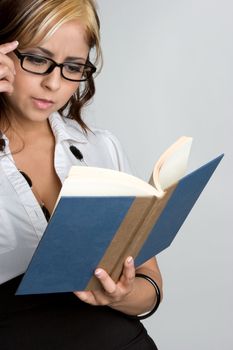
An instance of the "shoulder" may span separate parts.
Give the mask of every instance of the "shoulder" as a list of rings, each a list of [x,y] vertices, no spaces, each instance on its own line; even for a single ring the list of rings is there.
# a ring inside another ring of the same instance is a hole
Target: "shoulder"
[[[87,135],[88,140],[90,143],[94,143],[97,145],[103,146],[109,150],[112,154],[117,154],[121,155],[125,153],[124,152],[121,144],[119,140],[113,133],[108,130],[97,128],[95,128],[91,127],[90,130]]]
[[[108,130],[96,128],[91,127],[91,131],[88,132],[87,136],[89,144],[94,146],[96,150],[98,150],[99,154],[107,158],[109,155],[113,164],[113,168],[117,170],[123,171],[131,174],[131,170],[128,159],[120,141],[113,133]]]

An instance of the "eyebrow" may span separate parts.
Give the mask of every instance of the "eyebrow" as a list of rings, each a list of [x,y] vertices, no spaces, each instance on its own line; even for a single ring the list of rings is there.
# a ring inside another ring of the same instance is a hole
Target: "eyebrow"
[[[54,54],[50,51],[42,47],[39,47],[39,46],[35,48],[40,50],[47,55],[52,58],[54,57]],[[82,57],[69,56],[65,58],[65,61],[74,61],[78,60],[82,59],[81,60],[85,61],[87,60]]]

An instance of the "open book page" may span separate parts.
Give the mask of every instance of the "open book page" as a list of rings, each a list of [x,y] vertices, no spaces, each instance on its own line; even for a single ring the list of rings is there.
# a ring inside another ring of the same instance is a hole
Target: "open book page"
[[[163,190],[177,182],[180,178],[184,176],[191,146],[192,138],[186,137],[181,137],[171,146],[166,150],[156,163],[153,173],[153,178],[150,184],[132,175],[118,171],[109,169],[94,167],[72,166],[68,176],[64,183],[60,193],[59,198],[62,196],[138,196],[150,196],[161,197],[165,194]]]
[[[123,172],[109,169],[93,167],[72,166],[68,177],[64,182],[60,195],[61,196],[158,196],[159,194],[155,188],[146,182],[136,177]]]
[[[150,184],[158,190],[161,196],[165,192],[163,191],[170,187],[176,183],[185,175],[192,143],[192,138],[190,137],[182,136],[164,152],[156,163],[150,180]]]

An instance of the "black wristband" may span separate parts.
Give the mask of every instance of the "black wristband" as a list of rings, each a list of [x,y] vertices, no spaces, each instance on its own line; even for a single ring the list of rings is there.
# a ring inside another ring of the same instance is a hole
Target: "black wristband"
[[[155,313],[159,306],[161,299],[161,295],[160,290],[157,284],[152,278],[147,275],[140,273],[136,273],[135,277],[143,278],[147,280],[150,284],[151,283],[155,290],[156,294],[156,303],[152,310],[145,314],[136,317],[141,320],[149,317],[153,314]]]

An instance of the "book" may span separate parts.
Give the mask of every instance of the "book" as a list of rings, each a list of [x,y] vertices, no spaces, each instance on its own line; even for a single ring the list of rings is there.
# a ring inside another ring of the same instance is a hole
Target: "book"
[[[185,175],[191,148],[192,138],[183,136],[167,149],[155,164],[149,183],[127,173],[109,169],[83,166],[73,166],[64,182],[51,218],[20,284],[16,294],[32,294],[66,292],[85,290],[95,290],[101,288],[99,281],[93,274],[94,270],[98,267],[104,268],[116,282],[120,277],[125,259],[129,256],[133,256],[137,267],[170,246],[185,220],[222,158],[223,154],[213,159],[189,174]]]

